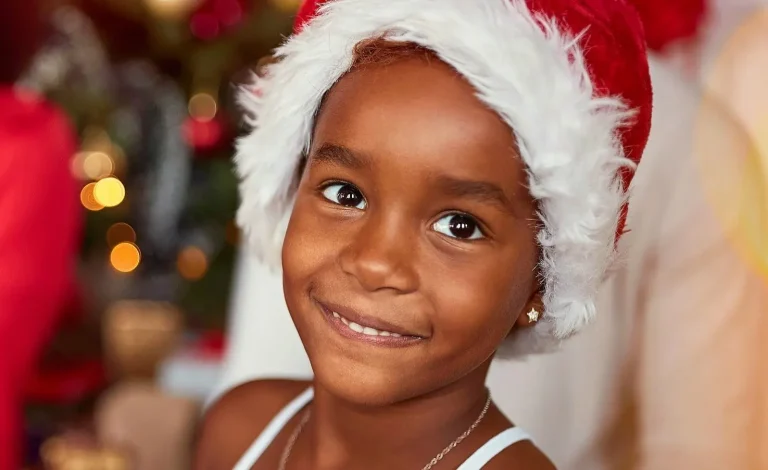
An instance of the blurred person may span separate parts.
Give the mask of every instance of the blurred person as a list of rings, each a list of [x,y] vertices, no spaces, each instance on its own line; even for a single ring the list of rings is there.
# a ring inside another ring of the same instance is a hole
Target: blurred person
[[[597,288],[615,256],[616,242],[624,232],[625,190],[643,153],[650,128],[651,86],[641,22],[627,2],[598,0],[446,1],[416,0],[347,0],[308,5],[294,35],[278,50],[282,57],[242,99],[251,113],[253,131],[240,142],[236,160],[242,180],[239,220],[259,254],[283,270],[285,300],[313,367],[313,381],[253,381],[227,393],[208,411],[201,434],[196,468],[406,468],[423,460],[427,468],[553,468],[546,457],[494,404],[484,384],[494,356],[514,360],[549,351],[594,319]]]
[[[622,252],[625,262],[601,289],[597,305],[605,314],[579,336],[564,343],[561,353],[529,358],[524,362],[494,362],[487,381],[499,407],[527,429],[558,466],[565,469],[759,469],[768,468],[761,443],[766,441],[766,369],[760,364],[766,352],[768,330],[763,317],[768,308],[765,281],[735,243],[734,221],[719,213],[713,200],[743,211],[750,202],[730,196],[726,188],[745,186],[744,169],[755,149],[743,127],[718,96],[706,93],[699,84],[698,75],[710,59],[698,53],[711,49],[712,33],[735,23],[730,17],[720,15],[729,5],[718,5],[706,24],[706,6],[702,1],[637,2],[652,44],[651,72],[655,90],[653,129],[646,154],[636,176]],[[282,298],[282,280],[243,248],[233,295],[228,355],[222,391],[247,380],[269,377],[310,378],[312,371]]]
[[[0,8],[0,38],[4,52],[0,65],[0,470],[17,470],[22,467],[23,403],[25,386],[47,341],[52,335],[60,314],[71,299],[74,283],[74,262],[77,254],[80,211],[76,183],[70,171],[70,159],[75,151],[75,137],[65,116],[48,102],[28,91],[17,88],[15,84],[27,67],[41,41],[44,30],[36,0],[5,0]]]

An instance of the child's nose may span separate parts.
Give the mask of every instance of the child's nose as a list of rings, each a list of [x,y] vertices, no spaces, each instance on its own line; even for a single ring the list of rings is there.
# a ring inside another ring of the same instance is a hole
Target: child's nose
[[[402,293],[414,292],[418,287],[417,254],[418,232],[410,228],[402,215],[392,214],[370,215],[362,224],[359,230],[340,255],[339,261],[343,271],[354,277],[366,291],[372,292],[389,289]]]

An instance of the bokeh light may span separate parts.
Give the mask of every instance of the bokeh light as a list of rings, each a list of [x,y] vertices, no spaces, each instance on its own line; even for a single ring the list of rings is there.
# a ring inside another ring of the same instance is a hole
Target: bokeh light
[[[199,280],[204,276],[208,268],[208,260],[203,250],[195,246],[187,246],[180,251],[177,258],[177,268],[180,275],[187,280]]]
[[[80,199],[82,204],[87,210],[94,211],[99,211],[105,207],[95,198],[94,190],[97,183],[89,183],[83,187],[80,194]]]
[[[209,40],[218,36],[220,32],[219,22],[215,16],[203,12],[199,12],[193,16],[190,22],[190,29],[193,35],[198,38],[204,40]]]
[[[140,263],[141,255],[139,248],[135,244],[128,242],[123,242],[118,244],[111,250],[110,257],[110,263],[115,270],[124,273],[129,273],[135,270]]]
[[[122,203],[125,197],[125,189],[122,183],[116,178],[112,177],[108,177],[98,181],[95,185],[93,192],[95,198],[97,202],[105,207],[114,207]]]
[[[183,17],[188,14],[199,5],[200,0],[144,0],[145,5],[150,12],[157,16],[172,19]]]
[[[127,242],[134,243],[136,240],[136,234],[133,228],[129,224],[120,222],[114,224],[108,229],[106,234],[107,242],[110,247],[113,247],[123,242]]]
[[[114,163],[110,156],[104,152],[97,151],[87,153],[82,163],[83,174],[92,180],[98,180],[111,175],[114,170]]]
[[[216,115],[218,109],[218,105],[214,97],[207,93],[197,93],[189,100],[188,109],[190,116],[199,121],[203,121],[204,122],[212,120]]]
[[[707,69],[705,80],[707,91],[716,97],[720,114],[729,114],[731,122],[723,122],[713,117],[715,113],[707,110],[707,103],[703,104],[698,117],[694,146],[707,196],[725,231],[744,260],[768,278],[768,137],[768,89],[764,85],[764,78],[768,72],[768,9],[756,11],[734,29]]]

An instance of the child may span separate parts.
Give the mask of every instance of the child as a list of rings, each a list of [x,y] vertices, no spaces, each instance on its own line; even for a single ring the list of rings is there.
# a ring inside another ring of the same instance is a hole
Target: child
[[[496,352],[511,357],[549,351],[594,318],[594,295],[614,256],[615,242],[622,231],[627,187],[649,135],[651,105],[650,81],[641,27],[633,10],[620,0],[331,0],[319,7],[310,1],[300,13],[298,32],[276,52],[279,59],[243,98],[252,115],[254,131],[240,142],[236,161],[243,180],[239,220],[262,257],[282,265],[285,300],[313,367],[313,382],[255,381],[230,391],[209,411],[201,432],[196,461],[197,469],[449,469],[551,469],[553,464],[493,404],[484,386],[488,367]]]

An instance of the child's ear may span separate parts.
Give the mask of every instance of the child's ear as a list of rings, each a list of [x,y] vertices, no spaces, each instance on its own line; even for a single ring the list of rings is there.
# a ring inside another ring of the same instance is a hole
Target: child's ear
[[[544,313],[544,308],[542,294],[542,290],[536,290],[531,296],[523,308],[518,314],[515,324],[516,327],[528,327],[533,326],[540,321],[541,321]]]

